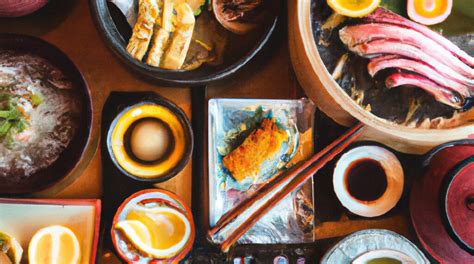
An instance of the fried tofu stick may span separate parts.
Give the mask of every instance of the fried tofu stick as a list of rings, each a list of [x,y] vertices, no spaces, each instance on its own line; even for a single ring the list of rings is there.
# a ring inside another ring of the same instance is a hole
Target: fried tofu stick
[[[174,7],[174,0],[159,0],[158,4],[161,8],[160,9],[161,11],[155,22],[154,31],[151,48],[150,48],[146,62],[148,64],[155,67],[159,67],[165,50],[167,47],[169,41],[170,33],[172,29],[172,15]]]
[[[131,55],[133,57],[141,61],[147,51],[153,32],[155,21],[159,14],[159,9],[156,0],[139,0],[139,8],[137,21],[133,28],[133,32],[131,37],[127,46],[127,50]]]
[[[161,67],[165,69],[169,69],[174,70],[181,68],[184,62],[189,48],[193,33],[195,22],[195,18],[192,10],[190,6],[186,3],[180,3],[175,6],[177,16],[176,21],[176,28],[172,38],[168,49],[165,53]]]

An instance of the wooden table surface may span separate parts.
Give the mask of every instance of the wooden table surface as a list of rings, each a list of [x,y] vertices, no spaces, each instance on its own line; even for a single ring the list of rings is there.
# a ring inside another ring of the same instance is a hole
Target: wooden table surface
[[[51,190],[38,195],[51,198],[100,198],[102,189],[101,172],[101,155],[99,145],[99,139],[102,109],[108,94],[112,91],[154,91],[174,102],[184,110],[191,119],[191,88],[177,88],[165,87],[155,83],[146,81],[139,75],[131,71],[123,64],[119,60],[106,45],[96,28],[91,17],[88,0],[53,0],[50,4],[35,14],[26,17],[11,19],[0,19],[0,32],[6,32],[33,35],[41,38],[57,46],[71,58],[83,74],[91,90],[94,110],[93,138],[91,146],[90,161],[86,168],[76,180],[62,190]],[[248,65],[235,75],[225,80],[208,85],[206,89],[207,98],[297,98],[301,93],[291,65],[288,50],[286,32],[286,21],[281,21],[278,31],[272,38],[266,50],[260,54]],[[372,227],[389,228],[407,236],[411,234],[409,221],[406,216],[395,215],[384,220],[374,222],[362,221],[343,224],[329,223],[315,230],[317,235],[322,233],[326,236],[340,236],[360,229]],[[193,191],[200,191],[192,189],[192,166],[191,162],[181,174],[171,180],[158,185],[180,195],[190,206]],[[329,234],[331,230],[336,234]]]
[[[0,32],[31,35],[39,37],[60,48],[77,66],[84,76],[92,94],[94,118],[92,133],[93,138],[91,144],[92,151],[89,155],[90,163],[76,180],[61,190],[53,189],[35,195],[41,197],[72,198],[100,198],[102,189],[101,172],[100,147],[98,149],[102,109],[108,94],[112,91],[154,91],[174,102],[184,110],[191,119],[191,88],[186,87],[178,88],[164,87],[159,84],[145,80],[142,76],[132,71],[123,64],[119,60],[106,45],[96,28],[90,12],[88,0],[70,0],[66,1],[54,0],[45,7],[32,15],[19,18],[0,18]],[[252,63],[235,75],[225,80],[207,86],[207,93],[211,97],[287,98],[292,97],[290,88],[297,84],[292,70],[286,43],[285,33],[280,32],[272,40],[271,47],[257,57],[258,63]],[[158,186],[177,193],[190,205],[191,201],[191,162],[180,175]],[[287,29],[283,25],[279,31]]]

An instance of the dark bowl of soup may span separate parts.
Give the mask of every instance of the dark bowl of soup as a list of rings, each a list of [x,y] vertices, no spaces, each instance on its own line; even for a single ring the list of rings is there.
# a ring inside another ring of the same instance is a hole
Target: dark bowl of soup
[[[81,73],[71,60],[58,48],[41,39],[30,36],[11,34],[0,34],[0,194],[11,195],[24,195],[38,192],[46,189],[72,175],[78,175],[77,171],[91,138],[92,116],[92,106],[89,88]]]

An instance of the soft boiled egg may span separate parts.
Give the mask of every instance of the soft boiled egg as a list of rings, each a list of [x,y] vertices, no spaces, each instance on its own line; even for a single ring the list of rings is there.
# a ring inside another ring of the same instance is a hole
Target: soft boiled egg
[[[407,5],[407,11],[409,18],[419,23],[427,25],[432,25],[440,23],[444,21],[450,15],[453,4],[453,0],[408,0]]]
[[[145,161],[154,161],[159,159],[163,157],[166,153],[169,147],[170,141],[170,137],[168,129],[162,122],[156,119],[144,119],[146,120],[139,121],[133,129],[131,133],[130,142],[130,147],[133,154],[139,159]]]

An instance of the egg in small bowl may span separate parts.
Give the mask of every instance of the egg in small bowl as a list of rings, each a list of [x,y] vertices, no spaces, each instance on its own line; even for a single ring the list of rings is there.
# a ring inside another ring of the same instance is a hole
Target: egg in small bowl
[[[152,102],[144,102],[130,106],[121,111],[119,115],[114,119],[108,132],[107,143],[109,153],[114,164],[126,175],[137,180],[153,182],[162,182],[171,178],[183,169],[191,157],[193,142],[192,130],[189,121],[181,109],[170,102],[163,99]]]

